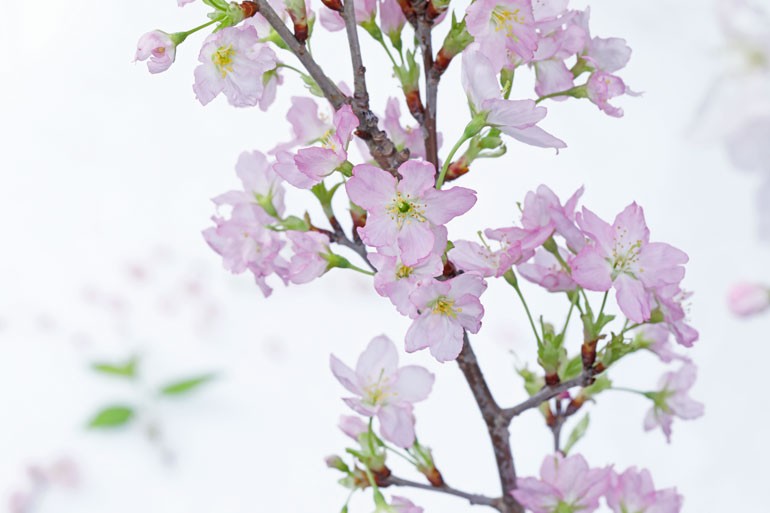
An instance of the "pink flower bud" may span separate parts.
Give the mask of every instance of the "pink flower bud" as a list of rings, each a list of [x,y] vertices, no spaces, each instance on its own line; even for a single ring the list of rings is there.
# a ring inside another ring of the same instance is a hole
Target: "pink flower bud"
[[[733,285],[728,293],[728,305],[731,311],[736,315],[746,317],[755,315],[769,308],[770,306],[770,289],[764,286],[754,283],[742,282]]]

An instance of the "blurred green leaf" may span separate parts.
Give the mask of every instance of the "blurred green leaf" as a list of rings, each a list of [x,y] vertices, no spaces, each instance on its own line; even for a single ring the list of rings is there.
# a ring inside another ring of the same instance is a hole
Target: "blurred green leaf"
[[[168,396],[174,396],[186,394],[196,390],[202,386],[217,378],[215,374],[211,373],[170,383],[164,386],[160,390],[160,394]]]
[[[133,408],[129,406],[119,405],[114,405],[105,408],[98,412],[88,424],[88,428],[95,428],[99,429],[106,428],[115,428],[125,425],[133,419],[135,413]]]
[[[570,434],[567,443],[564,448],[563,451],[565,455],[568,454],[571,449],[579,440],[583,438],[586,433],[590,423],[590,419],[589,414],[586,414],[578,423],[573,429]]]
[[[92,364],[92,368],[93,370],[101,373],[119,377],[130,378],[136,377],[137,371],[137,367],[139,362],[138,357],[134,356],[124,363],[115,363],[97,362]]]

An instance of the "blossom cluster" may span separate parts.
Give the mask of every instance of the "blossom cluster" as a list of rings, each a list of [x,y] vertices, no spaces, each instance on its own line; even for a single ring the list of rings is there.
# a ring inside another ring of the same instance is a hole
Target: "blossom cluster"
[[[613,384],[607,376],[616,361],[646,349],[679,369],[665,373],[655,391],[632,391],[653,402],[643,426],[648,430],[659,426],[669,439],[674,418],[691,419],[703,414],[703,406],[688,396],[696,375],[695,365],[671,343],[688,349],[699,337],[689,324],[686,303],[690,295],[682,286],[688,255],[668,243],[652,241],[642,207],[632,202],[609,222],[581,204],[583,187],[563,201],[545,184],[524,196],[516,223],[484,227],[476,241],[452,235],[449,223],[472,210],[479,196],[471,187],[446,185],[468,173],[480,158],[500,158],[507,150],[504,138],[540,148],[564,149],[566,143],[539,125],[548,117],[544,100],[587,99],[612,118],[624,113],[609,101],[634,93],[617,73],[628,64],[632,51],[623,39],[592,36],[589,10],[570,9],[569,0],[477,0],[448,17],[449,1],[371,0],[324,0],[317,6],[306,0],[261,0],[243,3],[203,0],[212,10],[209,22],[183,33],[150,32],[141,38],[136,55],[154,74],[171,68],[179,45],[198,30],[217,25],[202,44],[192,90],[203,106],[222,94],[232,106],[269,108],[289,73],[296,73],[312,95],[329,99],[330,109],[309,96],[293,96],[286,118],[292,129],[292,138],[267,150],[242,152],[235,169],[243,187],[213,198],[217,210],[203,236],[229,272],[251,274],[266,297],[275,282],[305,284],[338,267],[370,276],[374,290],[411,323],[399,344],[409,353],[427,349],[437,362],[458,361],[465,372],[469,366],[470,334],[480,333],[485,312],[481,296],[494,281],[515,291],[531,328],[542,374],[519,368],[527,393],[534,398],[560,384],[570,385],[535,404],[558,439],[559,425]],[[342,400],[357,416],[344,416],[339,426],[358,446],[346,450],[354,459],[352,467],[335,455],[326,464],[344,473],[341,483],[353,490],[372,488],[377,512],[419,513],[422,509],[396,495],[389,504],[378,489],[395,483],[385,460],[389,451],[398,452],[437,488],[448,490],[429,450],[417,437],[415,405],[429,397],[435,378],[429,370],[415,365],[399,366],[398,345],[384,335],[372,339],[353,368],[331,355],[331,372],[350,395]],[[472,498],[494,507],[515,502],[536,513],[569,513],[596,510],[602,496],[614,512],[678,513],[682,500],[674,490],[655,491],[648,471],[591,469],[581,456],[568,456],[568,448],[544,461],[540,479],[524,478],[500,499]],[[470,114],[460,137],[441,160],[437,154],[444,139],[436,127],[430,91],[457,56]],[[369,107],[363,66],[358,65],[358,28],[383,47],[403,96],[386,99],[382,121]],[[323,75],[309,47],[320,30],[347,31],[355,70],[354,90]],[[549,314],[532,317],[521,279],[565,299],[564,327],[557,331]],[[324,213],[322,221],[293,210],[286,196],[288,186],[311,193]],[[528,69],[535,75],[533,97],[511,99],[515,79]],[[477,397],[489,429],[498,429],[515,416],[496,406],[487,413]],[[449,23],[442,47],[433,56],[424,31]],[[566,343],[569,321],[581,322],[583,338],[578,344]],[[350,222],[337,217],[338,194],[344,194]],[[402,101],[418,126],[402,120]],[[308,73],[286,63],[294,54]],[[516,198],[511,196],[506,213],[516,212]],[[425,57],[422,72],[415,57],[418,51]],[[425,102],[421,90],[421,73],[425,74]],[[468,380],[477,395],[481,385]]]

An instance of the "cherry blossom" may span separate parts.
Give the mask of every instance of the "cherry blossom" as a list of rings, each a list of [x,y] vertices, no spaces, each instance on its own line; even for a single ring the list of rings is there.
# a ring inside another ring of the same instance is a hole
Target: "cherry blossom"
[[[307,283],[324,274],[329,266],[329,262],[324,256],[330,253],[329,246],[330,242],[328,236],[322,233],[289,231],[285,234],[292,244],[291,248],[293,253],[288,266],[288,278],[292,283],[299,284]]]
[[[703,416],[704,410],[703,404],[692,399],[688,395],[690,389],[694,385],[697,373],[697,369],[693,363],[685,363],[679,370],[665,373],[660,380],[658,391],[645,394],[653,401],[653,406],[646,415],[644,422],[644,428],[647,432],[657,427],[661,428],[668,442],[670,442],[674,416],[687,421]]]
[[[764,311],[770,308],[770,288],[756,283],[745,282],[741,282],[733,285],[730,289],[728,295],[728,305],[733,313],[738,316],[747,317],[755,315]]]
[[[138,43],[135,60],[140,61],[147,61],[147,66],[150,73],[159,73],[167,70],[174,63],[176,52],[176,44],[170,35],[162,31],[155,30],[142,35]]]
[[[637,470],[635,466],[631,467],[621,474],[612,476],[612,485],[607,493],[607,503],[614,513],[680,513],[683,501],[682,496],[678,494],[675,488],[660,490],[655,489],[651,475],[647,469]]]
[[[358,359],[355,370],[350,368],[334,356],[330,356],[331,370],[339,382],[350,392],[357,396],[344,399],[346,404],[361,415],[375,417],[379,420],[381,434],[387,440],[401,447],[411,447],[415,439],[412,409],[414,403],[426,399],[430,392],[434,381],[434,375],[423,368],[414,365],[398,367],[398,353],[392,341],[383,335],[373,339]]]
[[[479,45],[481,53],[487,56],[495,71],[499,70],[505,65],[508,58],[508,52],[512,52],[526,62],[534,59],[534,52],[537,48],[537,36],[532,9],[531,0],[478,0],[470,5],[466,12],[466,22],[468,31]]]

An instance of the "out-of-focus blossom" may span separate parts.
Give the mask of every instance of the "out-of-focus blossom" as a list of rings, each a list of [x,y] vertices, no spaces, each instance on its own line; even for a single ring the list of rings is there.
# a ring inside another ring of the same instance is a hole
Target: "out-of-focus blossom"
[[[268,45],[260,42],[256,31],[253,26],[246,25],[239,27],[228,27],[211,34],[204,42],[199,57],[200,65],[194,70],[195,82],[193,89],[202,105],[206,105],[222,92],[231,105],[238,107],[254,106],[258,104],[265,90],[263,76],[267,72],[275,69],[277,62],[276,55]]]
[[[482,277],[472,273],[466,273],[445,281],[433,280],[420,286],[410,295],[410,299],[420,313],[408,330],[406,336],[406,351],[412,352],[429,347],[432,355],[440,362],[455,360],[463,348],[463,330],[475,333],[479,331],[484,310],[479,298],[487,286]]]
[[[757,283],[745,282],[741,282],[733,285],[728,292],[728,305],[731,311],[736,315],[744,317],[752,316],[762,312],[770,308],[770,288]]]
[[[540,468],[540,478],[518,478],[517,489],[512,491],[514,498],[527,509],[535,513],[591,513],[599,507],[599,500],[607,491],[611,484],[611,468],[591,469],[583,456],[577,454],[568,457],[558,454],[546,456]]]
[[[251,152],[242,152],[236,164],[236,173],[243,185],[243,191],[229,191],[216,197],[212,200],[217,206],[222,205],[234,206],[241,203],[254,204],[259,205],[263,210],[257,213],[264,223],[269,223],[275,218],[284,214],[285,207],[284,202],[285,190],[282,184],[282,179],[273,170],[265,155],[256,150]]]
[[[669,443],[671,438],[673,419],[677,417],[684,420],[690,420],[702,416],[704,412],[703,404],[694,400],[687,395],[695,382],[697,374],[697,369],[693,363],[685,362],[679,370],[665,373],[660,380],[658,391],[645,394],[653,401],[653,406],[647,414],[644,423],[644,429],[648,431],[660,426]]]
[[[324,256],[330,253],[329,246],[330,242],[327,235],[317,232],[304,232],[290,231],[285,234],[292,244],[291,248],[293,253],[288,266],[288,278],[292,283],[299,284],[307,283],[321,276],[328,270],[329,262]]]
[[[380,430],[384,438],[401,447],[411,447],[415,439],[412,405],[427,398],[431,390],[434,380],[433,374],[418,366],[408,366],[398,367],[398,353],[392,341],[383,335],[373,339],[359,358],[355,370],[350,368],[332,355],[330,359],[331,370],[340,383],[357,397],[343,399],[347,405],[360,414],[371,417],[376,416],[380,423]]]

